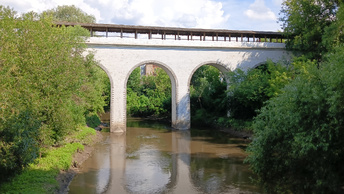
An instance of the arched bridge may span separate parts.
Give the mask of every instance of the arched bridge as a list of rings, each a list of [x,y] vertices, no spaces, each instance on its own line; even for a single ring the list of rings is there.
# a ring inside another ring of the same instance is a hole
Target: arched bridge
[[[95,51],[95,58],[100,62],[101,66],[110,78],[111,84],[110,127],[111,132],[126,132],[126,91],[127,81],[129,76],[135,68],[145,64],[153,64],[158,66],[165,70],[171,79],[172,89],[172,127],[178,129],[190,129],[190,95],[189,90],[191,78],[196,70],[203,65],[211,65],[217,67],[220,71],[225,72],[232,71],[239,67],[244,70],[255,67],[260,64],[264,63],[269,59],[276,62],[284,59],[288,59],[291,57],[285,49],[282,34],[277,32],[267,32],[245,31],[172,28],[117,25],[105,24],[78,24],[85,28],[89,29],[92,37],[87,40],[88,49]],[[69,23],[61,23],[57,25],[78,25]]]

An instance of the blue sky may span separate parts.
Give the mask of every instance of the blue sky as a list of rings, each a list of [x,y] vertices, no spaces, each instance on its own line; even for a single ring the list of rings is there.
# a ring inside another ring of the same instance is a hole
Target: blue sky
[[[80,8],[86,12],[95,16],[98,23],[106,23],[134,25],[162,26],[169,27],[178,27],[201,28],[219,29],[242,30],[273,31],[281,30],[281,24],[277,23],[281,6],[283,0],[1,0],[0,4],[11,7],[21,13],[30,11],[34,11],[39,13],[45,10],[53,8],[59,5],[74,5]]]

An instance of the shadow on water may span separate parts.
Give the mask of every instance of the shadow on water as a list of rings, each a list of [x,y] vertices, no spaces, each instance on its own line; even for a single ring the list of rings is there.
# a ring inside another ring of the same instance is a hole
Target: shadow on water
[[[170,122],[157,120],[153,120],[138,118],[128,118],[127,125],[127,127],[132,128],[150,128],[156,130],[168,132],[169,132],[173,129],[170,127],[169,126],[171,125]]]
[[[241,139],[243,138],[238,138],[234,137],[229,134],[222,131],[220,131],[216,129],[206,129],[192,128],[191,131],[191,137],[194,139],[201,139],[204,141],[211,142],[209,143],[226,144],[240,144],[245,143],[245,140]]]

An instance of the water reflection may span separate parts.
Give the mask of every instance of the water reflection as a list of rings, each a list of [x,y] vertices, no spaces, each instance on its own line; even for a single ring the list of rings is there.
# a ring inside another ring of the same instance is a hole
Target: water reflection
[[[98,145],[95,152],[83,165],[81,171],[74,179],[69,188],[71,193],[251,193],[259,192],[259,188],[251,184],[250,177],[252,175],[247,166],[243,162],[245,154],[242,148],[245,147],[245,143],[239,139],[231,138],[224,134],[220,134],[221,138],[216,137],[216,134],[201,133],[192,131],[172,131],[167,128],[168,125],[154,124],[154,129],[148,127],[146,122],[136,120],[127,124],[134,127],[128,127],[127,133],[122,135],[116,134],[105,133],[105,137],[104,142]],[[214,142],[217,139],[221,139],[219,143]],[[141,123],[144,123],[144,127],[140,127]]]

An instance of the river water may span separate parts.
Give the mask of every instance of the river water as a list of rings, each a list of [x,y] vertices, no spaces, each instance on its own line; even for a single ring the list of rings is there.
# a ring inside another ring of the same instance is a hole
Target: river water
[[[103,133],[104,137],[103,141],[95,146],[95,150],[91,157],[82,164],[80,172],[74,178],[69,187],[69,193],[119,193],[138,193],[142,194],[163,193],[191,194],[196,193],[261,193],[260,188],[252,183],[253,174],[249,169],[247,164],[242,164],[246,156],[244,150],[247,144],[243,139],[230,137],[229,134],[207,130],[174,131],[169,128],[167,124],[146,121],[138,119],[129,119],[126,134]]]

